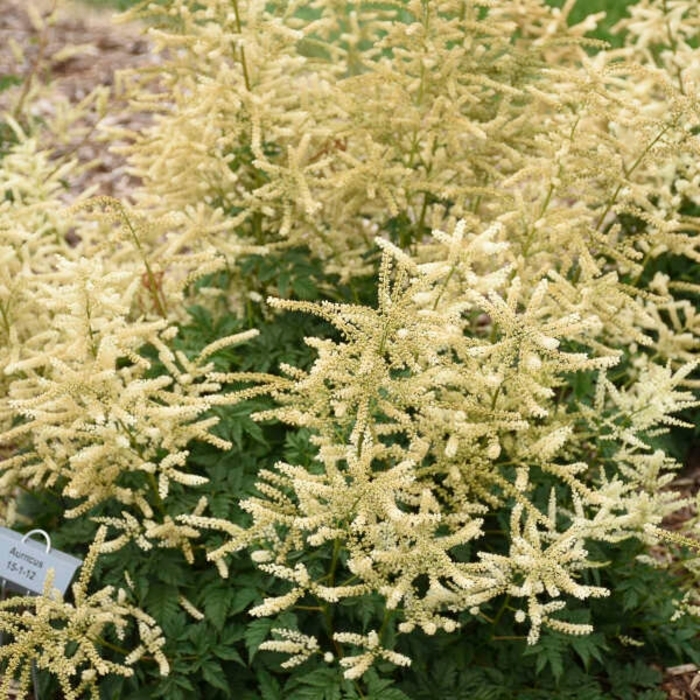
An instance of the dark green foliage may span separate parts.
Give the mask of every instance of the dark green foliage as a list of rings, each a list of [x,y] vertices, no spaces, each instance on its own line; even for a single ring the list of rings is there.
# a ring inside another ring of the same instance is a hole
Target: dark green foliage
[[[412,700],[447,698],[451,700],[509,700],[513,698],[532,700],[570,699],[575,700],[624,700],[629,699],[662,700],[667,696],[659,688],[662,676],[658,668],[697,660],[700,652],[695,621],[682,617],[671,624],[670,618],[681,595],[671,574],[634,560],[642,550],[638,542],[629,541],[612,546],[591,547],[597,558],[611,563],[593,577],[614,591],[609,598],[589,602],[588,609],[571,610],[566,619],[574,622],[594,621],[596,630],[592,635],[575,637],[546,630],[536,645],[527,646],[522,629],[494,606],[492,620],[466,618],[460,635],[437,634],[431,637],[410,638],[401,650],[413,657],[413,666],[402,674],[399,686]]]
[[[581,0],[577,0],[569,18],[571,25],[582,21],[588,16],[595,13],[605,12],[605,16],[595,31],[588,33],[591,37],[604,40],[614,46],[621,46],[623,42],[620,36],[612,33],[611,30],[618,21],[627,15],[627,9],[629,5],[635,4],[636,0]],[[560,7],[564,4],[564,0],[547,0],[547,4],[554,7]]]

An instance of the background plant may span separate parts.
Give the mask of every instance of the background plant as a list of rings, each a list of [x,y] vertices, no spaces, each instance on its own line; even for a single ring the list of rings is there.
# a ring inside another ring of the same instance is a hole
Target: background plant
[[[138,3],[128,16],[144,18],[163,62],[156,69],[122,77],[135,108],[154,112],[153,125],[132,135],[123,151],[143,184],[128,202],[72,196],[69,177],[78,166],[41,146],[57,126],[33,121],[21,85],[2,160],[3,320],[2,483],[8,525],[50,528],[58,545],[79,554],[102,526],[91,586],[127,596],[162,633],[169,674],[154,652],[140,652],[137,626],[121,629],[121,637],[84,632],[109,663],[140,660],[132,674],[100,679],[101,697],[421,698],[437,686],[444,697],[657,697],[657,678],[643,660],[696,659],[691,613],[693,574],[666,571],[647,551],[662,520],[687,503],[670,485],[683,453],[680,429],[693,426],[697,396],[697,124],[695,3],[640,2],[617,24],[604,25],[617,44],[611,50],[590,35],[599,19],[539,2],[254,3]],[[519,674],[517,690],[498,668],[527,668],[534,653],[536,672]],[[99,92],[81,108],[105,104]],[[44,665],[60,678],[60,659]]]

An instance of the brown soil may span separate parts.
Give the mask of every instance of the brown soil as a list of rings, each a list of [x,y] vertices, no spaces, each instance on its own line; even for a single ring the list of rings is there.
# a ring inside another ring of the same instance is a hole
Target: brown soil
[[[684,665],[666,669],[664,681],[662,688],[667,694],[668,700],[692,700],[700,698],[700,672],[696,666],[692,664]]]
[[[27,108],[35,117],[50,117],[56,114],[59,102],[66,100],[74,106],[100,86],[110,89],[109,111],[102,117],[90,112],[81,117],[74,138],[52,145],[58,155],[69,153],[85,163],[94,162],[94,168],[70,185],[80,190],[92,185],[98,194],[126,197],[135,183],[126,170],[124,160],[110,149],[120,143],[105,136],[105,128],[124,127],[137,130],[150,121],[148,115],[128,111],[116,88],[115,75],[120,71],[154,63],[156,59],[149,51],[149,45],[139,25],[115,23],[113,10],[99,9],[69,0],[57,3],[56,0],[0,0],[0,79],[25,82],[0,93],[0,112],[17,104],[29,76],[35,85],[39,81],[49,88]],[[56,21],[43,30],[29,11],[30,4],[36,7],[39,19],[48,17],[58,3]],[[66,54],[65,47],[76,47]]]
[[[668,700],[700,700],[700,668],[694,664],[684,664],[665,669],[662,689],[666,692]],[[679,491],[692,501],[697,493],[700,486],[700,444],[692,443],[686,452],[683,470],[672,484],[673,488]],[[673,531],[680,530],[687,521],[697,517],[696,507],[687,506],[666,519],[663,524],[666,529]],[[667,559],[672,555],[661,545],[658,553],[661,559]]]

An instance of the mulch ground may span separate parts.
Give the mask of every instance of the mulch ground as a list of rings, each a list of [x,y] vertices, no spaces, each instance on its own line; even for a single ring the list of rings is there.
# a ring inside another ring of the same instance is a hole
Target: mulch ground
[[[662,688],[667,694],[668,700],[691,700],[700,699],[700,668],[693,664],[685,664],[665,669]],[[683,469],[676,480],[672,483],[671,487],[680,491],[689,498],[694,498],[700,488],[700,444],[694,443],[687,450]],[[679,530],[683,524],[697,515],[695,507],[687,507],[675,513],[664,522],[664,526],[670,530]]]
[[[125,197],[136,183],[126,170],[124,159],[110,149],[121,144],[105,136],[106,131],[100,128],[125,127],[136,130],[149,122],[149,115],[130,111],[116,90],[115,72],[158,62],[138,25],[115,24],[112,20],[115,12],[104,9],[100,10],[75,2],[61,2],[54,22],[45,30],[40,30],[27,9],[34,4],[40,18],[49,17],[56,2],[52,0],[0,0],[0,80],[19,80],[33,74],[33,80],[47,84],[49,89],[30,105],[30,113],[38,118],[55,116],[61,100],[76,105],[99,86],[110,90],[109,111],[101,120],[94,114],[87,113],[77,124],[80,134],[75,140],[54,144],[57,155],[74,154],[82,163],[94,163],[94,168],[70,185],[77,191],[94,186],[97,194]],[[0,112],[15,104],[23,88],[19,85],[0,92]],[[67,46],[77,47],[76,52],[60,52]]]

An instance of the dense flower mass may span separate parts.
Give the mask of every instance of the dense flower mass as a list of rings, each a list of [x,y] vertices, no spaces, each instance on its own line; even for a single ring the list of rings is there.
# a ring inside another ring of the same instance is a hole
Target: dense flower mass
[[[48,494],[62,503],[56,526],[81,520],[101,525],[70,605],[51,594],[0,603],[0,629],[14,640],[0,648],[8,674],[29,685],[28,659],[57,677],[67,698],[97,692],[103,675],[126,674],[142,658],[168,673],[163,632],[153,617],[113,585],[88,594],[91,572],[121,552],[172,550],[193,567],[213,562],[224,579],[248,551],[262,583],[239,605],[256,618],[272,617],[272,639],[245,640],[249,650],[286,653],[285,670],[317,657],[356,684],[373,668],[412,664],[399,645],[407,634],[456,633],[484,618],[493,601],[502,600],[530,645],[547,629],[570,635],[588,635],[596,625],[569,617],[570,606],[611,595],[588,574],[605,564],[589,555],[592,544],[658,538],[663,519],[686,503],[669,485],[680,465],[658,436],[689,424],[685,416],[698,405],[698,277],[685,272],[700,261],[700,118],[697,2],[640,0],[614,29],[621,40],[616,49],[588,36],[602,16],[572,22],[573,1],[554,8],[541,0],[390,0],[386,2],[167,0],[137,3],[125,16],[142,20],[160,60],[155,68],[118,77],[132,108],[154,115],[139,134],[105,128],[141,183],[127,202],[70,190],[79,163],[49,149],[53,124],[34,119],[27,105],[42,92],[33,73],[14,95],[18,109],[2,118],[0,240],[0,489],[4,524],[31,525],[26,495]],[[221,460],[239,450],[244,429],[258,437],[261,424],[284,432],[286,454],[259,454],[251,484],[229,472],[232,493],[211,484],[217,458],[203,465],[191,455],[203,444],[220,450]],[[271,369],[246,357],[245,343],[262,342],[294,314],[319,321],[304,341],[313,358],[304,365],[292,352]],[[207,604],[166,580],[175,603],[198,622],[209,616]],[[372,603],[368,618],[338,627],[336,609]],[[197,313],[214,337],[191,339],[187,323]],[[103,639],[109,625],[120,640],[129,628],[130,650]],[[104,104],[99,90],[83,108]],[[101,658],[117,648],[121,662]]]

